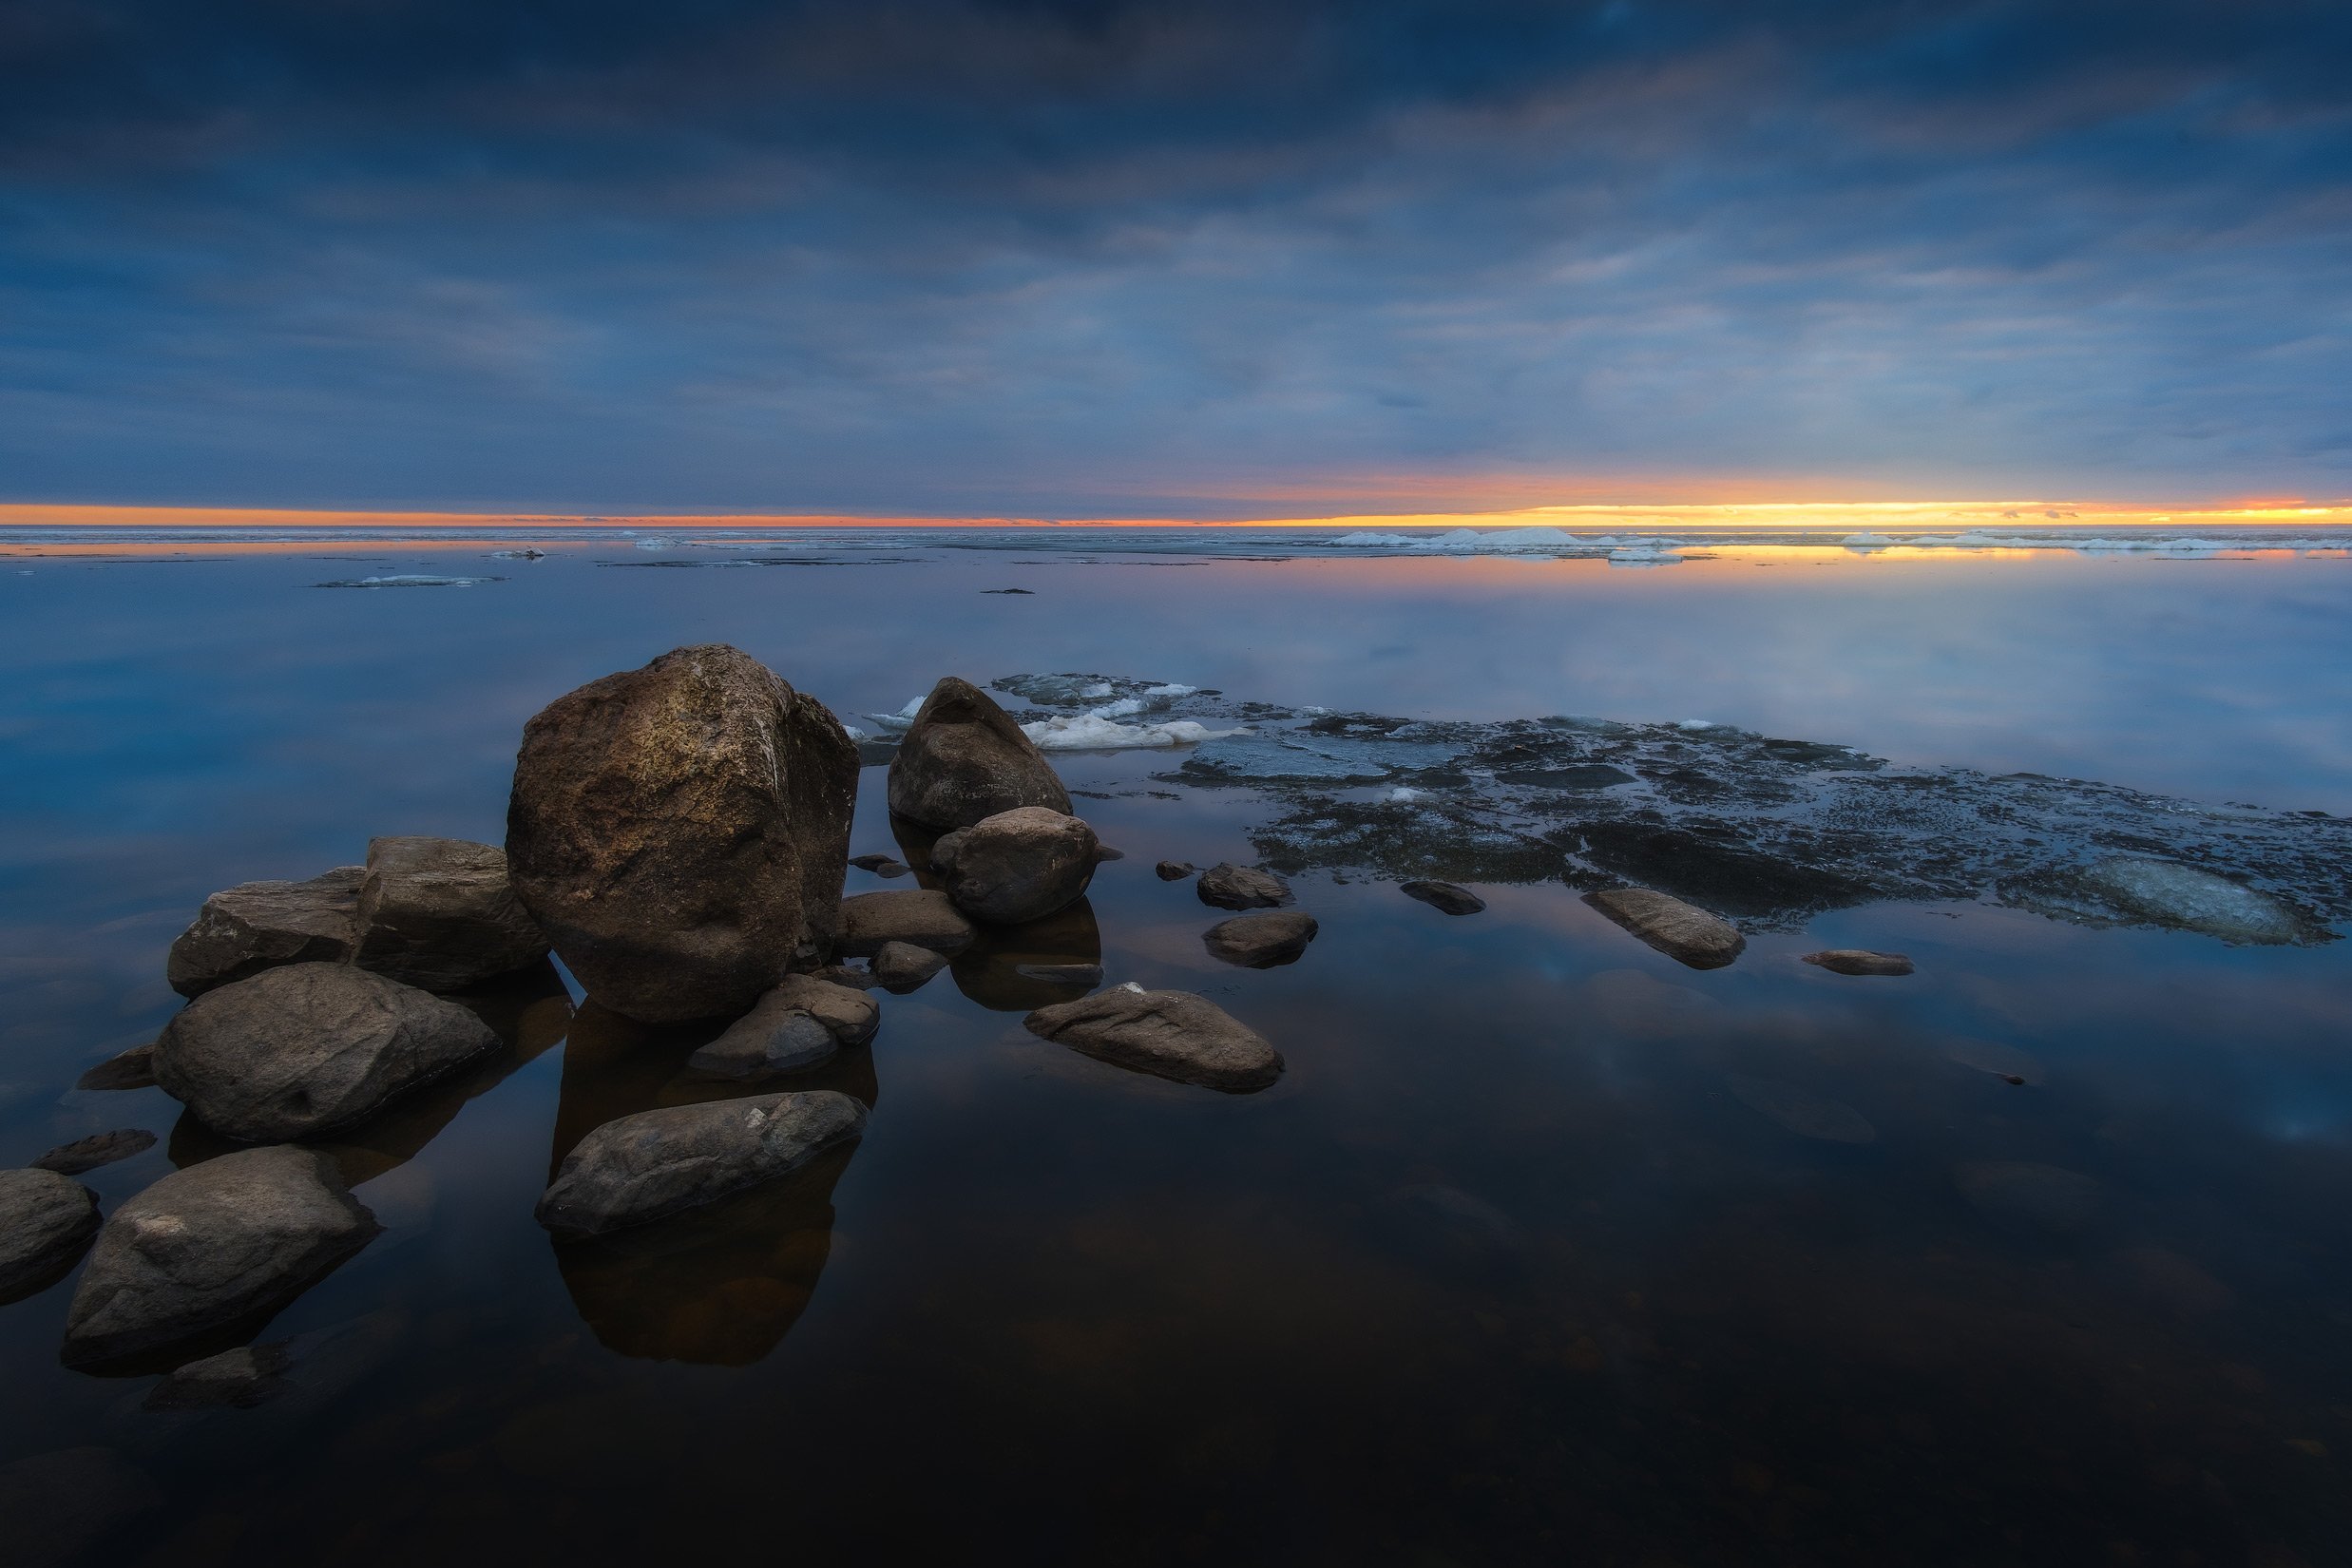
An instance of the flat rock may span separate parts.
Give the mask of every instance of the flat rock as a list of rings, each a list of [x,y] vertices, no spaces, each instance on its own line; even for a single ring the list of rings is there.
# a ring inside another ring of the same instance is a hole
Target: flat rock
[[[354,948],[356,909],[365,868],[340,867],[307,881],[263,881],[241,884],[207,897],[194,922],[174,941],[167,961],[167,980],[173,989],[189,998],[282,965],[348,962]]]
[[[157,1411],[255,1407],[286,1391],[290,1386],[283,1375],[291,1362],[287,1341],[239,1347],[185,1364],[163,1378],[146,1396],[142,1407]]]
[[[945,890],[957,908],[974,920],[993,925],[1018,925],[1048,915],[1083,896],[1099,859],[1100,842],[1092,828],[1077,816],[1041,807],[1024,807],[998,813],[943,837],[933,846],[932,864],[944,876]]]
[[[1181,880],[1193,874],[1196,869],[1190,863],[1163,860],[1157,863],[1155,872],[1158,879],[1167,882]]]
[[[165,1500],[152,1479],[112,1448],[88,1446],[34,1455],[0,1467],[0,1520],[6,1520],[8,1559],[12,1568],[65,1568],[68,1564],[87,1561],[90,1551],[119,1530],[161,1506]]]
[[[1101,985],[1104,971],[1100,964],[1075,963],[1025,963],[1013,966],[1014,973],[1021,978],[1053,985],[1073,985],[1090,988]]]
[[[225,1155],[165,1176],[123,1203],[102,1228],[68,1310],[64,1358],[68,1366],[86,1366],[141,1356],[274,1312],[366,1245],[380,1231],[371,1212],[351,1195],[326,1154],[287,1144]]]
[[[1484,911],[1485,902],[1467,889],[1447,881],[1416,880],[1400,884],[1400,891],[1448,915],[1461,916]]]
[[[1283,910],[1234,916],[1208,928],[1203,939],[1210,953],[1225,963],[1246,967],[1264,968],[1291,964],[1301,957],[1319,930],[1317,920],[1302,911]]]
[[[66,1176],[47,1169],[0,1169],[0,1301],[15,1300],[48,1287],[63,1276],[101,1225],[96,1194]]]
[[[1126,985],[1031,1012],[1024,1022],[1029,1031],[1108,1062],[1160,1077],[1231,1093],[1253,1092],[1271,1086],[1282,1074],[1284,1061],[1269,1042],[1203,997],[1180,991],[1150,991]]]
[[[344,965],[304,964],[277,968],[201,995],[171,1022],[158,1042],[155,1068],[158,1083],[215,1131],[246,1142],[267,1142],[309,1137],[365,1119],[395,1099],[500,1047],[496,1034],[468,1009],[375,974]]]
[[[832,1060],[842,1047],[863,1044],[871,1039],[879,1021],[879,1008],[864,992],[805,976],[793,976],[762,997],[750,1012],[689,1058],[688,1067],[699,1075],[739,1081],[755,1081],[814,1068]]]
[[[849,865],[885,878],[897,878],[908,874],[910,869],[903,862],[888,854],[875,853],[851,857]]]
[[[891,941],[882,945],[870,961],[870,970],[873,983],[896,994],[916,990],[948,966],[948,959],[942,953],[905,942]]]
[[[1040,807],[1068,815],[1072,809],[1069,795],[1052,767],[1021,728],[985,692],[966,681],[951,677],[941,679],[918,711],[890,762],[888,780],[888,807],[892,813],[936,830],[954,830],[1021,807]]]
[[[1745,947],[1745,939],[1736,928],[1717,917],[1662,892],[1645,889],[1619,889],[1587,893],[1583,901],[1653,947],[1693,968],[1709,969],[1729,966]]]
[[[541,1224],[561,1236],[590,1236],[662,1218],[788,1175],[837,1144],[861,1136],[867,1117],[864,1107],[845,1094],[816,1090],[657,1109],[627,1116],[596,1128],[568,1154],[536,1210]]]
[[[125,1050],[86,1070],[76,1081],[75,1088],[82,1091],[121,1091],[153,1086],[154,1043],[150,1042]]]
[[[1830,949],[1803,955],[1803,962],[1842,975],[1870,977],[1899,977],[1914,974],[1914,965],[1906,955],[1861,949]]]
[[[853,896],[840,903],[838,950],[847,956],[870,958],[886,942],[898,941],[953,956],[970,945],[977,934],[974,926],[955,906],[947,893],[939,889],[912,889],[876,891]]]
[[[1196,893],[1204,904],[1233,909],[1275,907],[1288,903],[1291,896],[1289,885],[1278,875],[1259,869],[1239,867],[1231,863],[1221,863],[1201,873],[1196,884]]]
[[[92,1135],[54,1148],[29,1163],[35,1168],[71,1176],[134,1157],[152,1147],[158,1141],[154,1133],[140,1129],[124,1129]]]
[[[829,711],[736,648],[715,644],[672,650],[641,669],[608,676],[559,698],[528,722],[517,760],[506,844],[514,891],[591,997],[622,1015],[656,1023],[742,1014],[805,953],[821,962],[832,947],[844,875],[858,763],[856,747]]]
[[[371,839],[357,903],[355,963],[366,969],[430,992],[466,990],[541,960],[549,952],[547,940],[512,892],[505,851],[494,846],[439,837],[407,836]]]

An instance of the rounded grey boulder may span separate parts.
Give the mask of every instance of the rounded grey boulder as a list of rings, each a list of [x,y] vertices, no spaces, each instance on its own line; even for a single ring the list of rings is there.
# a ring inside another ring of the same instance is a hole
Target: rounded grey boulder
[[[535,1211],[540,1223],[563,1237],[590,1236],[660,1219],[788,1175],[826,1150],[863,1134],[866,1109],[847,1094],[815,1090],[657,1109],[624,1117],[594,1129],[566,1157]]]
[[[1147,991],[1131,984],[1032,1011],[1023,1022],[1031,1032],[1117,1065],[1228,1093],[1245,1093],[1264,1089],[1279,1080],[1285,1062],[1269,1042],[1203,997],[1179,991]]]
[[[350,1195],[326,1154],[281,1144],[230,1154],[169,1175],[123,1203],[103,1227],[69,1307],[64,1354],[67,1365],[85,1366],[143,1355],[274,1312],[366,1245],[380,1230],[372,1214]]]
[[[1201,873],[1195,885],[1197,895],[1204,904],[1233,909],[1274,907],[1288,903],[1292,895],[1287,883],[1278,875],[1262,870],[1221,863]]]
[[[1253,968],[1268,968],[1293,963],[1303,955],[1320,928],[1313,916],[1294,910],[1282,910],[1234,916],[1209,928],[1203,940],[1212,955],[1228,964]]]
[[[945,878],[945,889],[957,908],[975,920],[994,925],[1018,925],[1055,912],[1084,895],[1099,859],[1100,842],[1092,828],[1077,816],[1041,807],[1023,807],[993,815],[940,839],[933,849],[933,866]]]
[[[496,1034],[470,1010],[411,986],[345,965],[305,964],[275,968],[201,996],[170,1023],[156,1045],[156,1082],[216,1131],[245,1142],[271,1142],[308,1137],[364,1119],[394,1099],[500,1045]]]
[[[1068,794],[1043,755],[990,696],[967,681],[950,676],[939,680],[907,730],[888,771],[888,802],[890,813],[934,830],[958,829],[1020,807],[1040,807],[1068,815],[1072,809]]]
[[[1621,889],[1587,893],[1583,901],[1657,950],[1693,968],[1709,969],[1729,966],[1745,947],[1745,939],[1734,927],[1713,915],[1659,891],[1646,889]]]
[[[526,724],[515,770],[506,846],[514,892],[592,998],[626,1017],[653,1023],[739,1015],[777,983],[803,952],[821,960],[831,949],[844,876],[858,767],[856,748],[833,716],[739,649],[717,644],[676,649],[638,670],[610,675],[558,698]]]
[[[50,1286],[67,1271],[101,1224],[95,1193],[53,1170],[29,1169],[0,1170],[0,1301],[12,1301]]]
[[[689,1058],[688,1067],[700,1075],[740,1081],[754,1081],[813,1068],[832,1059],[842,1047],[860,1045],[870,1040],[879,1023],[879,1006],[861,991],[807,976],[792,976],[761,998],[748,1014]]]
[[[347,962],[354,950],[356,908],[365,869],[344,866],[307,881],[264,881],[242,884],[210,895],[193,923],[173,942],[167,963],[167,981],[173,989],[190,998],[285,964]]]
[[[461,991],[536,962],[549,952],[546,939],[511,891],[505,851],[493,846],[446,838],[408,836],[371,839],[357,902],[355,964],[375,973],[430,991]]]

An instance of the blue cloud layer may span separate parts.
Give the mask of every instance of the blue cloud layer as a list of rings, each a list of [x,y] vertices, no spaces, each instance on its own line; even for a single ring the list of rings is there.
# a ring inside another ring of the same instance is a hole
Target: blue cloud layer
[[[2340,5],[1244,3],[461,4],[431,0],[245,0],[199,8],[131,0],[19,0],[0,23],[0,483],[14,499],[1076,512],[1263,510],[1246,497],[1495,474],[1842,482],[1918,491],[2145,495],[2351,491],[2352,11]]]

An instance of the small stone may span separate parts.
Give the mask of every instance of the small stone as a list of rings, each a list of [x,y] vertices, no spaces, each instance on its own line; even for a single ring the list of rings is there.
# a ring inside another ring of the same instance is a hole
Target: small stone
[[[840,903],[838,950],[846,956],[870,958],[886,942],[900,941],[952,956],[971,944],[977,933],[971,922],[956,907],[946,892],[937,889],[914,889],[857,894]]]
[[[654,1221],[788,1175],[833,1146],[862,1135],[867,1112],[856,1100],[838,1092],[816,1090],[658,1109],[627,1116],[595,1129],[566,1157],[536,1210],[540,1223],[562,1237],[584,1237]]]
[[[11,1301],[38,1291],[62,1277],[101,1225],[96,1195],[67,1176],[44,1168],[0,1170],[0,1301]]]
[[[1285,1064],[1269,1042],[1203,997],[1180,991],[1149,991],[1129,985],[1032,1011],[1024,1022],[1029,1031],[1111,1063],[1179,1081],[1233,1094],[1263,1090],[1278,1080]]]
[[[1212,955],[1228,964],[1253,968],[1267,968],[1297,962],[1320,929],[1316,919],[1302,911],[1287,910],[1235,916],[1212,927],[1204,934],[1204,943]]]
[[[894,993],[909,992],[922,986],[947,966],[948,960],[939,952],[904,942],[893,941],[883,944],[869,962],[873,983]]]
[[[1201,873],[1195,889],[1202,903],[1233,909],[1276,907],[1289,902],[1292,893],[1283,878],[1262,870],[1222,863]]]
[[[300,963],[342,963],[352,958],[355,940],[355,915],[365,868],[343,866],[308,881],[265,881],[241,884],[207,897],[195,921],[171,946],[166,975],[171,987],[189,998],[280,966]]]
[[[1710,969],[1730,965],[1745,947],[1745,938],[1729,923],[1660,891],[1645,889],[1623,889],[1587,893],[1583,901],[1657,950],[1693,968]]]
[[[1024,807],[994,815],[940,838],[932,851],[933,865],[944,874],[946,892],[958,908],[974,920],[992,925],[1018,925],[1039,919],[1071,904],[1085,893],[1098,859],[1099,841],[1090,825],[1073,815],[1041,807]]]
[[[1915,971],[1913,962],[1906,955],[1861,949],[1831,949],[1803,955],[1803,962],[1842,975],[1896,977],[1912,975]]]
[[[1466,889],[1450,882],[1421,880],[1403,883],[1399,889],[1407,896],[1435,908],[1447,915],[1462,916],[1483,911],[1486,907],[1484,901]]]
[[[155,1044],[150,1042],[130,1048],[89,1068],[76,1080],[75,1089],[83,1091],[120,1091],[154,1086],[153,1064]]]
[[[89,1136],[51,1150],[31,1162],[32,1167],[69,1176],[76,1175],[136,1156],[152,1147],[157,1142],[154,1133],[138,1129],[124,1129]]]
[[[1157,875],[1161,881],[1170,882],[1183,879],[1193,874],[1196,869],[1191,863],[1163,860],[1157,863],[1155,870]]]
[[[851,857],[848,865],[888,879],[893,879],[907,875],[910,870],[905,863],[888,854],[873,853]]]

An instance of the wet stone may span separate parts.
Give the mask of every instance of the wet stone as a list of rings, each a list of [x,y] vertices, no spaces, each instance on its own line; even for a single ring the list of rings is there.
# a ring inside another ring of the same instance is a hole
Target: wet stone
[[[945,891],[926,888],[858,894],[841,902],[837,948],[844,956],[871,958],[886,943],[897,941],[953,956],[971,945],[977,934],[974,925],[954,904]]]
[[[568,1154],[536,1210],[541,1224],[561,1236],[589,1236],[655,1221],[787,1176],[830,1149],[862,1135],[866,1109],[846,1094],[818,1090],[657,1109],[621,1118],[594,1130]]]
[[[1236,916],[1214,926],[1204,933],[1204,943],[1211,954],[1223,962],[1243,967],[1266,968],[1296,963],[1318,932],[1317,920],[1302,911],[1283,910]]]
[[[1484,911],[1485,902],[1467,889],[1452,883],[1428,880],[1414,880],[1400,885],[1400,891],[1448,915],[1463,916]]]
[[[1915,973],[1913,963],[1906,955],[1862,949],[1831,949],[1804,954],[1802,962],[1841,975],[1864,977],[1899,977]]]
[[[1729,923],[1659,891],[1644,889],[1620,889],[1587,893],[1585,902],[1655,949],[1693,968],[1708,969],[1729,966],[1745,947],[1745,938]]]
[[[851,857],[847,864],[852,867],[888,879],[894,879],[908,874],[909,869],[905,863],[888,854],[872,853]]]
[[[1157,878],[1165,883],[1181,880],[1192,875],[1196,869],[1190,863],[1163,860],[1157,863],[1155,872]]]
[[[96,1195],[65,1175],[47,1169],[0,1170],[0,1301],[11,1301],[44,1289],[63,1276],[101,1225]]]
[[[35,1168],[72,1176],[134,1157],[154,1146],[157,1135],[142,1129],[124,1129],[90,1136],[52,1149],[29,1163]]]
[[[1292,895],[1287,883],[1275,873],[1261,870],[1222,863],[1201,873],[1196,885],[1197,895],[1204,904],[1233,909],[1275,907],[1288,903]]]
[[[153,1062],[156,1046],[151,1042],[130,1048],[89,1068],[76,1080],[75,1089],[83,1091],[120,1091],[154,1086]]]
[[[189,998],[280,966],[298,963],[343,963],[352,957],[356,937],[355,917],[365,868],[341,867],[306,881],[266,881],[242,884],[209,896],[192,925],[171,945],[166,976],[173,989]]]
[[[1284,1061],[1269,1042],[1203,997],[1181,991],[1147,991],[1138,986],[1123,985],[1033,1011],[1024,1022],[1029,1031],[1119,1066],[1229,1093],[1250,1093],[1271,1086],[1282,1074]]]
[[[920,987],[948,966],[947,955],[905,942],[892,941],[883,944],[869,962],[873,983],[895,993],[909,992]]]

